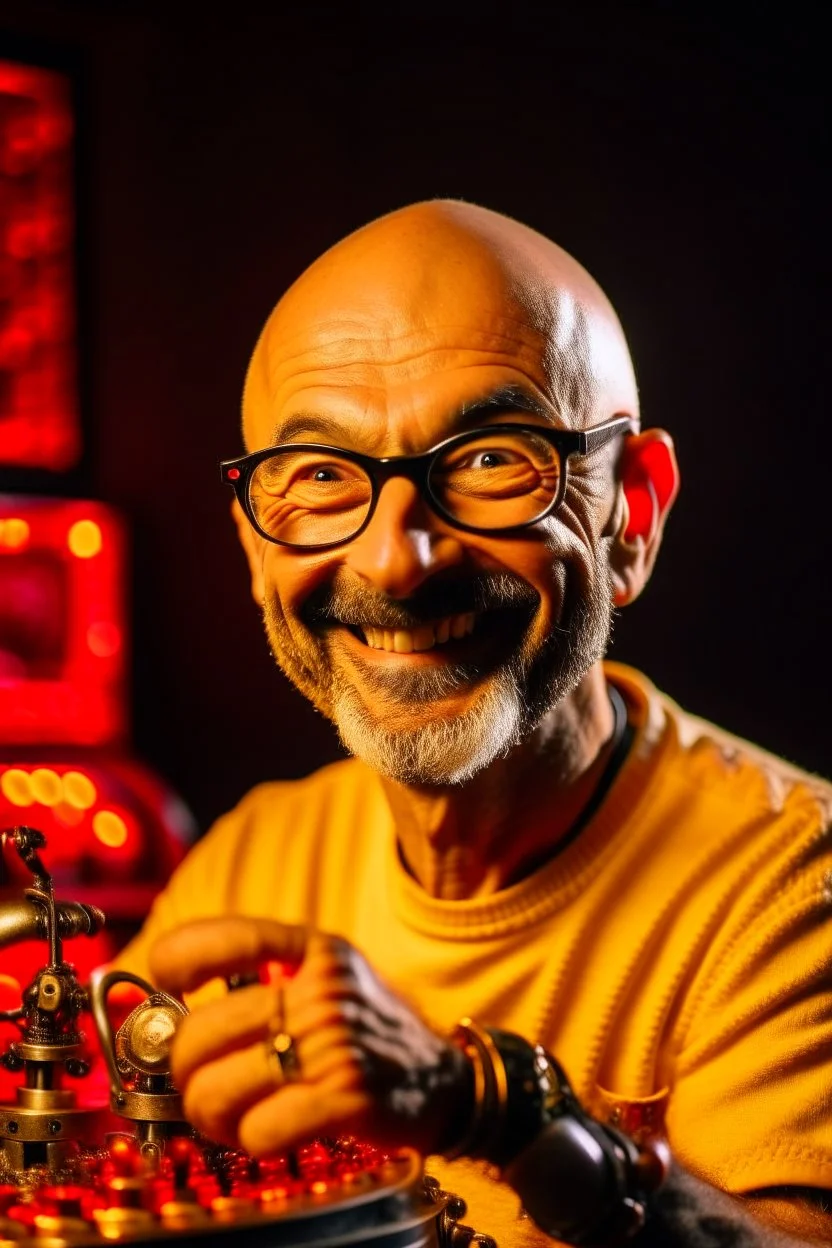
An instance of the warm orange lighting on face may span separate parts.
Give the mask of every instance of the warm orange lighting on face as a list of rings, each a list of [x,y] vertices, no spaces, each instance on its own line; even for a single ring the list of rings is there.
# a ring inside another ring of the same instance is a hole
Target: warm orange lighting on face
[[[25,520],[19,517],[10,517],[6,519],[0,519],[0,548],[13,551],[20,551],[27,545],[30,535],[30,526]]]
[[[88,519],[83,519],[75,522],[69,530],[67,537],[67,544],[72,554],[80,558],[92,558],[101,552],[103,539],[100,527],[96,522]]]
[[[87,644],[91,653],[99,658],[111,658],[117,653],[121,646],[121,633],[117,626],[107,620],[91,624],[87,631]]]
[[[31,773],[30,782],[32,794],[37,802],[49,807],[56,805],[62,799],[63,789],[61,778],[53,770],[46,768],[37,768]]]
[[[63,799],[68,805],[78,810],[87,810],[95,803],[97,795],[96,787],[87,775],[77,771],[66,771],[62,778]]]
[[[128,838],[128,829],[123,819],[113,811],[101,810],[96,813],[92,821],[93,833],[101,843],[109,848],[119,848],[125,845]]]
[[[32,791],[29,773],[19,768],[9,768],[0,777],[0,791],[9,803],[15,806],[24,807],[32,804],[35,799]]]

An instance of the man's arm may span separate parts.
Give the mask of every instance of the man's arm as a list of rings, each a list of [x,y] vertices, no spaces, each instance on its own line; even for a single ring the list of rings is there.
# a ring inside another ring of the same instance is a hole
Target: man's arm
[[[546,1128],[532,1133],[508,1160],[503,1155],[506,1133],[498,1134],[495,1154],[468,1144],[492,1137],[485,1122],[477,1120],[478,1082],[463,1049],[431,1031],[412,1009],[378,979],[362,955],[343,939],[266,920],[231,918],[192,923],[163,938],[150,956],[154,980],[179,996],[213,977],[255,970],[272,959],[298,968],[282,985],[256,984],[200,1007],[182,1024],[173,1046],[173,1068],[188,1118],[208,1136],[263,1157],[320,1134],[356,1132],[382,1145],[410,1145],[425,1153],[452,1152],[455,1144],[498,1164],[535,1221],[555,1238],[593,1247],[620,1242],[628,1225],[627,1204],[630,1189],[637,1205],[656,1182],[640,1170],[639,1150],[568,1102]],[[649,1248],[791,1248],[832,1241],[832,1215],[825,1209],[825,1194],[808,1189],[775,1189],[737,1199],[691,1176],[673,1164],[663,1185],[649,1197],[647,1223],[632,1242]],[[268,1042],[277,1027],[292,1040],[298,1075],[278,1080]],[[569,1130],[568,1112],[581,1129]]]
[[[790,1187],[751,1194],[743,1198],[732,1197],[684,1171],[674,1163],[665,1183],[652,1197],[649,1220],[635,1242],[642,1248],[730,1248],[801,1248],[805,1245],[832,1243],[832,1194],[815,1189]]]

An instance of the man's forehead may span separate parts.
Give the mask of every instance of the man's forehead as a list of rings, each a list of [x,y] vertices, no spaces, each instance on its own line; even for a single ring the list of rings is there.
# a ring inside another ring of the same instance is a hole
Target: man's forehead
[[[549,349],[549,335],[516,316],[480,313],[464,319],[456,315],[445,320],[430,309],[424,309],[417,318],[407,319],[396,306],[389,311],[376,308],[362,319],[324,316],[294,332],[265,339],[261,345],[267,393],[272,403],[279,401],[280,396],[312,384],[361,387],[392,387],[462,368],[481,368],[500,364],[517,367],[540,385],[545,381],[545,364]]]
[[[456,325],[434,327],[431,333],[419,331],[386,335],[371,324],[360,333],[354,323],[329,326],[331,332],[316,334],[314,346],[305,337],[299,350],[285,351],[286,340],[267,362],[259,401],[248,398],[247,441],[251,445],[310,440],[352,445],[357,437],[366,451],[378,440],[378,454],[385,443],[399,447],[399,453],[416,450],[471,424],[478,415],[486,418],[509,411],[522,411],[552,419],[557,409],[551,401],[547,404],[547,336],[510,321],[484,330]]]
[[[448,370],[500,365],[514,369],[558,403],[559,391],[580,395],[587,411],[570,413],[577,424],[591,418],[597,389],[616,376],[627,410],[637,402],[625,342],[614,313],[596,284],[565,252],[526,227],[473,206],[442,203],[416,206],[377,222],[344,240],[308,269],[281,300],[266,325],[251,362],[243,401],[246,442],[263,442],[264,428],[278,420],[285,403],[311,383],[357,389],[389,386]]]

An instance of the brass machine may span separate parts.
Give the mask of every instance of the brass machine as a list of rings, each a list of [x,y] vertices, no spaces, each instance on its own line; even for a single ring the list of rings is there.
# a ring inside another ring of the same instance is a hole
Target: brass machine
[[[389,1155],[355,1139],[319,1140],[264,1162],[200,1138],[184,1118],[181,1100],[170,1076],[170,1041],[187,1010],[184,1004],[136,976],[116,971],[95,973],[84,986],[63,954],[64,941],[96,935],[106,916],[93,905],[56,899],[53,882],[40,857],[46,838],[35,828],[20,826],[0,831],[0,851],[14,850],[33,878],[22,897],[0,901],[0,949],[30,940],[46,942],[46,962],[21,991],[20,1006],[0,1012],[0,1021],[18,1032],[0,1059],[5,1071],[23,1074],[12,1101],[0,1103],[0,1248],[79,1248],[113,1241],[136,1245],[164,1242],[233,1248],[343,1248],[371,1243],[376,1248],[455,1248],[473,1244],[496,1248],[493,1240],[460,1223],[466,1205],[423,1174],[420,1157],[408,1148]],[[90,1050],[79,1024],[82,1014],[91,1015],[110,1081],[110,1106],[81,1106],[75,1084],[91,1071]],[[110,995],[123,982],[137,986],[145,996],[115,1031],[111,1020]]]

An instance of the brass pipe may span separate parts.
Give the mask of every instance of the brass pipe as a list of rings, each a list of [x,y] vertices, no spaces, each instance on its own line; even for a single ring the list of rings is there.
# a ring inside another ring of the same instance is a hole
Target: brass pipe
[[[0,902],[0,947],[31,939],[46,939],[48,935],[47,910],[42,904],[28,899]],[[55,921],[61,939],[69,939],[81,935],[93,936],[104,926],[104,915],[97,907],[75,902],[55,902]]]
[[[43,907],[29,900],[0,902],[0,947],[30,939],[44,939],[47,935],[47,916]]]

